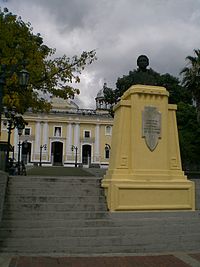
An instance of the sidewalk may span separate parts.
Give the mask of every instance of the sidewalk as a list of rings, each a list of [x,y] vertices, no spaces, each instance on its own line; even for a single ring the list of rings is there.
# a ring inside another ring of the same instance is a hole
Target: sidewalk
[[[83,257],[48,257],[34,256],[36,257],[28,256],[17,256],[9,258],[8,256],[4,256],[0,257],[0,266],[3,267],[95,267],[156,267],[200,267],[200,252],[197,253],[174,253],[167,255],[150,255],[128,256],[115,256]]]

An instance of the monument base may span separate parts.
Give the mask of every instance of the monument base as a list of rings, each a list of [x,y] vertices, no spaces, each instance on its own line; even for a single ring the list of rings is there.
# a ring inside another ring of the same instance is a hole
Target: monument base
[[[108,209],[111,211],[143,211],[147,210],[151,211],[168,210],[195,210],[195,204],[194,183],[191,181],[181,179],[173,180],[165,180],[167,181],[159,180],[157,176],[157,179],[153,181],[147,179],[142,181],[140,180],[126,179],[120,180],[112,178],[113,179],[104,179],[102,182],[107,200]]]
[[[125,92],[114,109],[115,113],[111,147],[111,155],[109,163],[109,168],[102,181],[102,186],[105,190],[107,200],[107,204],[110,211],[161,210],[195,210],[195,201],[194,182],[188,181],[182,170],[179,145],[177,124],[176,119],[176,105],[168,104],[168,98],[169,94],[164,87],[140,85],[134,85]]]

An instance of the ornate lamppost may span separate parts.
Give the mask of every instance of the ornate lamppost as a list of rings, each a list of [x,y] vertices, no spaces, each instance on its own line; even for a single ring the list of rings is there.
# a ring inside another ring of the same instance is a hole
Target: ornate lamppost
[[[22,117],[23,116],[19,116],[22,118],[19,121],[18,119],[18,123],[17,126],[19,139],[18,148],[18,175],[20,175],[20,166],[21,166],[20,162],[21,148],[23,144],[22,142],[21,144],[20,137],[22,135],[23,129],[26,127],[24,126],[28,124],[27,123]],[[26,140],[24,143],[26,142],[27,144]]]
[[[73,145],[72,144],[71,150],[74,151],[75,149],[75,167],[77,167],[77,155],[78,147]]]
[[[5,125],[7,125],[8,135],[7,143],[6,156],[6,171],[8,171],[9,167],[9,160],[10,144],[10,139],[12,130],[16,127],[16,123],[14,119],[14,118],[16,114],[16,110],[14,106],[12,109],[13,110],[8,110],[5,108],[4,110],[5,116],[7,119],[7,121],[5,121]]]
[[[105,158],[109,159],[110,155],[111,146],[109,144],[105,144]]]
[[[12,130],[16,128],[18,129],[18,134],[21,135],[23,130],[28,123],[25,121],[21,115],[16,115],[16,110],[14,106],[11,110],[4,109],[5,115],[6,119],[7,117],[7,122],[8,138],[7,143],[6,160],[6,171],[9,171],[9,159],[10,145],[10,141]],[[19,149],[20,151],[20,148]]]

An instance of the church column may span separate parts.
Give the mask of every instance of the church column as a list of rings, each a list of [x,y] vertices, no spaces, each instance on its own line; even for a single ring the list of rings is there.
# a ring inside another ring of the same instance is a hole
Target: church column
[[[71,151],[72,143],[72,125],[70,122],[67,126],[67,130],[66,145],[66,160],[72,160],[72,149]]]
[[[95,162],[99,162],[100,160],[99,158],[100,154],[99,156],[100,150],[100,126],[97,124],[95,128],[95,147],[94,156],[95,156],[94,160]]]
[[[48,161],[48,150],[49,152],[48,145],[49,147],[48,140],[49,135],[48,130],[49,130],[48,123],[49,122],[45,122],[43,125],[43,133],[42,137],[43,135],[42,144],[40,145],[45,145],[46,143],[46,150],[43,148],[42,154],[45,160]]]
[[[81,150],[80,145],[80,126],[78,122],[76,125],[75,123],[74,132],[74,144],[77,148],[78,146],[77,155],[78,161],[80,161],[80,148]]]
[[[79,149],[80,139],[80,125],[79,124],[75,124],[74,139],[74,145],[78,147]]]
[[[39,161],[40,150],[41,134],[41,126],[40,122],[36,122],[35,133],[35,142],[34,149],[35,151],[34,160]]]

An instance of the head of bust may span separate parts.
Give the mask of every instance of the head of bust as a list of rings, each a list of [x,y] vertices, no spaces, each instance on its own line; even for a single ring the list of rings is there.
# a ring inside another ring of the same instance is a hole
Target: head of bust
[[[145,55],[140,55],[137,60],[137,65],[139,68],[139,70],[145,71],[147,67],[149,64],[149,60],[147,56]]]

